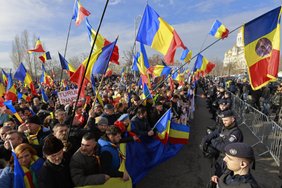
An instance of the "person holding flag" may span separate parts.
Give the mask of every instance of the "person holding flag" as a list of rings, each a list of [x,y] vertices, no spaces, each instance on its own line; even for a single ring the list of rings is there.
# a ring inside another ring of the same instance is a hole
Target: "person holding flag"
[[[38,188],[38,175],[44,161],[36,155],[36,151],[28,144],[25,143],[18,145],[13,152],[13,156],[10,161],[10,164],[6,167],[3,170],[0,176],[0,182],[1,188],[5,188],[16,187],[18,188],[23,187],[31,187]]]

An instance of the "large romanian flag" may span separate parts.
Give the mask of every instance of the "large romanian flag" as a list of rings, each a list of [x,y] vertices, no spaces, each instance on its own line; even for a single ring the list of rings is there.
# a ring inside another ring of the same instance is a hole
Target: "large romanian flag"
[[[173,64],[174,62],[174,57],[176,50],[178,47],[182,47],[183,49],[187,49],[186,48],[179,36],[173,27],[170,25],[159,16],[157,12],[148,5],[147,5],[144,12],[140,25],[137,36],[136,40],[142,43],[150,46],[154,49],[165,55],[164,59],[167,64]]]
[[[94,48],[94,52],[99,49],[101,49],[105,46],[109,45],[111,42],[109,41],[100,34],[99,33],[96,39]],[[89,40],[91,44],[92,45],[94,41],[96,34],[96,32],[92,27],[89,22],[87,18],[85,24],[86,22],[87,29]],[[114,50],[110,60],[112,63],[119,64],[119,50],[117,44],[114,48]]]
[[[90,60],[89,59],[89,64],[86,69],[87,61],[88,63],[88,58],[86,58],[83,62],[78,68],[75,73],[71,76],[70,80],[78,85],[80,85],[82,81],[85,70],[86,71],[85,76],[85,80],[89,82],[91,79],[91,74],[95,74],[93,75],[100,74],[105,74],[106,70],[107,70],[108,64],[113,52],[114,48],[114,47],[116,44],[117,40],[115,40],[115,41],[104,47],[103,48],[96,51],[92,54]]]
[[[280,56],[280,19],[281,7],[279,7],[245,24],[243,28],[244,51],[249,74],[250,83],[253,90],[257,90],[266,85],[271,81],[275,80],[277,76]]]

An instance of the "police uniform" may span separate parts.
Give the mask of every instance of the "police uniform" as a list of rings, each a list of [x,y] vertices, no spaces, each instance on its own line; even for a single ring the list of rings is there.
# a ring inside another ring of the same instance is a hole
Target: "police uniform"
[[[206,144],[211,147],[215,149],[220,152],[224,153],[224,150],[225,146],[231,143],[238,142],[242,142],[243,140],[243,135],[241,131],[238,127],[235,121],[232,124],[227,127],[220,127],[214,131],[210,134],[206,136],[203,140],[203,144]],[[223,111],[221,115],[221,118],[234,116],[233,112],[230,110],[226,110],[228,111]]]
[[[219,188],[231,188],[229,187],[238,188],[257,188],[259,187],[256,181],[253,177],[249,169],[249,173],[245,175],[237,175],[239,174],[234,175],[232,171],[228,170],[226,171],[225,171],[223,175],[219,178],[217,186]],[[225,148],[225,153],[231,156],[242,158],[251,159],[249,160],[255,162],[255,158],[253,149],[248,145],[244,143],[234,143],[227,145]]]
[[[236,123],[236,121],[235,120],[232,124],[227,127],[223,126],[218,128],[210,134],[206,136],[203,140],[202,145],[207,147],[202,149],[205,151],[203,152],[207,153],[208,158],[214,158],[216,159],[215,168],[215,175],[220,176],[221,176],[224,171],[225,171],[225,165],[223,161],[223,155],[221,157],[220,154],[225,154],[224,153],[224,147],[231,143],[242,142],[243,142],[243,135],[241,131],[238,127]],[[220,114],[221,118],[230,117],[234,116],[233,112],[230,110],[226,110],[228,111],[223,111],[221,115]]]

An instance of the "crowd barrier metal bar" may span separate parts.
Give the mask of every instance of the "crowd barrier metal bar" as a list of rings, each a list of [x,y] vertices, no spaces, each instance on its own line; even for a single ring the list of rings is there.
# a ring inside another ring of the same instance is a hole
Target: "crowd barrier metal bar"
[[[269,152],[272,157],[277,165],[280,166],[280,160],[282,141],[282,129],[279,125],[266,115],[256,109],[249,104],[230,92],[233,101],[232,106],[233,111],[237,114],[237,119],[239,123],[239,126],[244,125],[251,131],[253,135],[257,138],[258,142],[252,145],[253,147],[261,143],[265,146],[266,150],[258,155],[259,157]]]

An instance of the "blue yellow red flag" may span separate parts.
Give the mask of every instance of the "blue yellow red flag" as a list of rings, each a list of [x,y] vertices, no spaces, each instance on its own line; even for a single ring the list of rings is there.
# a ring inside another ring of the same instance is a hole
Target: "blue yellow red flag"
[[[271,81],[273,81],[277,78],[280,59],[280,24],[281,6],[264,14],[245,24],[244,23],[243,30],[244,52],[248,70],[249,76],[250,84],[253,90],[257,90],[268,84]]]
[[[92,70],[92,74],[94,75],[99,74],[105,74],[108,67],[109,62],[113,52],[115,46],[117,42],[118,38],[115,41],[106,46],[102,48],[102,51],[97,59],[97,60],[93,66]]]
[[[166,144],[168,140],[169,130],[170,132],[171,116],[171,109],[172,108],[168,109],[166,113],[160,118],[154,126],[154,130],[155,128],[157,132],[157,137],[159,138],[162,143]]]
[[[229,31],[219,20],[215,20],[215,21],[209,33],[211,35],[218,39],[223,39],[227,37],[228,37]]]
[[[183,49],[187,49],[186,48],[182,41],[177,33],[174,28],[161,18],[156,11],[147,4],[141,21],[136,39],[139,42],[149,46],[154,49],[165,55],[164,59],[167,64],[173,64],[174,62],[174,57],[176,50],[178,47],[182,47]]]
[[[35,48],[33,49],[28,50],[28,53],[39,52],[45,52],[45,50],[43,48],[42,44],[40,40],[40,38],[38,38],[36,42]]]
[[[21,123],[23,123],[23,121],[19,114],[17,112],[15,108],[12,103],[12,100],[8,100],[4,102],[5,105],[12,113],[19,121]]]
[[[80,25],[80,24],[83,20],[85,16],[86,17],[90,15],[91,13],[81,5],[79,0],[76,0],[75,2],[73,15],[72,19],[76,21],[75,22],[77,26]]]
[[[39,59],[44,63],[47,61],[45,60],[50,60],[51,58],[50,52],[48,51],[41,56],[39,56]]]
[[[20,164],[19,163],[18,159],[14,151],[12,151],[12,155],[14,160],[14,169],[13,186],[15,188],[25,188],[24,178],[25,174]]]
[[[188,49],[183,50],[182,54],[180,59],[187,63],[190,63],[190,61],[192,57],[192,51],[187,48]]]
[[[170,130],[169,133],[169,137],[168,139],[170,143],[177,144],[187,144],[189,139],[190,127],[189,125],[180,124],[173,122],[171,122]]]

